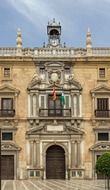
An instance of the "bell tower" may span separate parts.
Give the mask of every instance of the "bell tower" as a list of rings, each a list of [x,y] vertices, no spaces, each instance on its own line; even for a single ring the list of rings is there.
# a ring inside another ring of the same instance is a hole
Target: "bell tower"
[[[61,26],[60,23],[57,23],[54,18],[53,21],[48,23],[47,27],[48,41],[48,47],[60,47],[61,46],[60,41],[61,30]]]

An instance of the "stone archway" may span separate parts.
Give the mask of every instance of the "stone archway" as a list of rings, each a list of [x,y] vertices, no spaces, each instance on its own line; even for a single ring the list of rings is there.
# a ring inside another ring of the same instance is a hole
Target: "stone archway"
[[[46,152],[46,178],[49,179],[65,179],[65,153],[64,149],[60,146],[56,145],[53,145],[49,147]]]

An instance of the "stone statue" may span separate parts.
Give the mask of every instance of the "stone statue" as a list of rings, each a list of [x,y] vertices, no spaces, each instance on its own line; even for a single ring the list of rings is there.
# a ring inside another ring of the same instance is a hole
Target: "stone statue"
[[[32,80],[32,83],[36,82],[37,83],[41,83],[41,79],[42,80],[40,76],[39,77],[37,73],[34,73]]]

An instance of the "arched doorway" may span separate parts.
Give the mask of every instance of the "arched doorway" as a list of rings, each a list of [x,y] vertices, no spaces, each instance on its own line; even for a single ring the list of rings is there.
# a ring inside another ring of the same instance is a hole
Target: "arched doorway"
[[[49,147],[46,152],[46,178],[49,179],[65,179],[65,152],[63,148],[57,145],[53,145]]]

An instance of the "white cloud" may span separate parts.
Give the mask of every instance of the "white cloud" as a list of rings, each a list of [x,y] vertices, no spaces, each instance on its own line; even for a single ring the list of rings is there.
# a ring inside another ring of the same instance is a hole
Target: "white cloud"
[[[67,42],[71,43],[72,39],[77,42],[82,44],[81,38],[82,34],[84,39],[84,37],[85,33],[82,33],[87,31],[88,26],[92,29],[94,29],[90,31],[96,30],[94,31],[98,33],[97,37],[101,31],[103,36],[104,28],[105,28],[109,26],[110,13],[110,0],[7,0],[10,4],[19,14],[23,15],[23,17],[27,19],[27,21],[32,23],[34,25],[30,25],[31,27],[35,26],[38,30],[37,31],[39,40],[41,38],[45,31],[45,29],[47,22],[51,20],[52,18],[56,18],[57,21],[60,21],[63,29],[64,38]],[[28,28],[28,31],[33,29],[34,28]],[[41,34],[42,31],[42,35]]]
[[[16,10],[17,11],[24,16],[36,26],[38,27],[39,25],[39,23],[46,23],[44,22],[48,20],[52,17],[51,16],[57,17],[57,16],[54,11],[50,6],[50,5],[45,2],[47,1],[37,0],[18,0],[20,1],[16,0],[8,0],[9,2]]]

